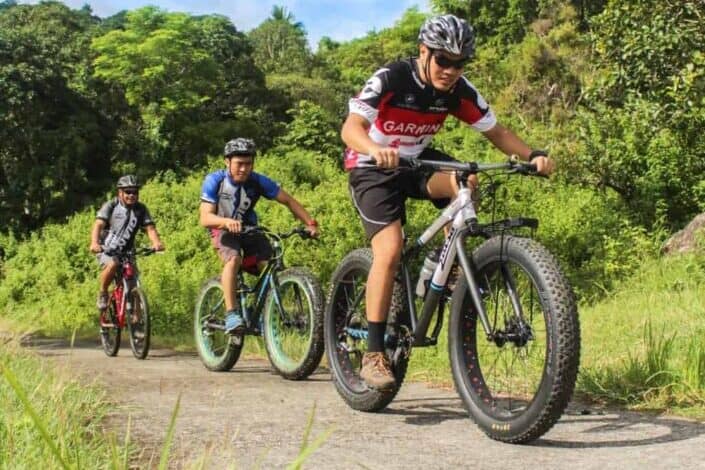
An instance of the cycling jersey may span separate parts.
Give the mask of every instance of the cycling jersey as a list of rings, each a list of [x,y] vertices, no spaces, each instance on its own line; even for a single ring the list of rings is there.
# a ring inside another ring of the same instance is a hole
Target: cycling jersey
[[[349,100],[349,111],[362,116],[370,123],[369,136],[373,141],[385,147],[398,148],[401,156],[416,158],[428,145],[435,134],[439,131],[448,115],[452,115],[481,132],[489,130],[496,124],[496,118],[489,106],[477,90],[465,77],[461,77],[453,88],[448,92],[441,92],[422,82],[417,72],[415,59],[411,58],[406,60],[395,62],[380,69],[369,79],[361,93]],[[372,166],[370,156],[348,148],[345,152],[345,166],[347,170],[358,167]]]
[[[226,170],[219,170],[206,176],[202,188],[201,201],[217,205],[217,215],[243,221],[247,225],[257,225],[257,216],[254,207],[261,195],[268,199],[274,199],[279,193],[280,187],[276,182],[261,174],[252,172],[245,183],[235,183]]]
[[[137,202],[129,207],[120,202],[118,197],[105,203],[97,213],[96,218],[104,220],[107,224],[103,231],[101,238],[104,252],[114,255],[117,254],[122,254],[133,248],[134,242],[138,229],[155,224],[147,208],[144,204]]]

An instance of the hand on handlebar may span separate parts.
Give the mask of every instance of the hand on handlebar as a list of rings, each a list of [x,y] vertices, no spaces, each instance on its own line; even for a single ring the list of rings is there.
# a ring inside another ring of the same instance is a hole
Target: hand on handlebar
[[[240,233],[242,229],[242,223],[240,220],[232,219],[227,219],[227,221],[223,224],[223,228],[227,230],[232,233]]]
[[[316,225],[306,225],[304,229],[305,232],[312,238],[318,238],[319,234],[320,234],[319,227]]]
[[[374,159],[378,167],[383,168],[395,168],[399,166],[399,153],[398,149],[389,147],[382,147],[377,149],[370,153],[370,154]]]
[[[544,156],[540,156],[535,158],[530,162],[536,166],[536,173],[543,176],[549,176],[554,171],[555,167],[555,163],[550,157]]]

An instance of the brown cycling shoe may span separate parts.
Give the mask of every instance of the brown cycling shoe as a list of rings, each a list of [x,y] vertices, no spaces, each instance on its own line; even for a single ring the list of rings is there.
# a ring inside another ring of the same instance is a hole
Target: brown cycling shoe
[[[395,378],[392,372],[390,362],[385,353],[381,352],[368,352],[364,354],[362,361],[362,367],[360,371],[360,376],[369,387],[379,390],[388,390],[394,387],[396,383]]]

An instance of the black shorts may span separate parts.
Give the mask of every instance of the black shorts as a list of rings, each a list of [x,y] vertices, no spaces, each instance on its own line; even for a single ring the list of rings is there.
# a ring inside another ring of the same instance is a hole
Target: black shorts
[[[268,260],[272,255],[272,248],[270,243],[266,236],[259,232],[253,232],[246,234],[235,234],[225,230],[212,229],[211,234],[213,243],[222,261],[226,263],[232,258],[236,256],[240,256],[244,259],[248,257],[256,257],[256,262]]]
[[[433,170],[413,170],[407,167],[400,167],[393,169],[363,168],[354,168],[349,175],[349,187],[352,199],[360,217],[368,239],[370,239],[379,231],[397,220],[401,220],[402,225],[406,222],[405,202],[407,198],[431,200],[436,207],[441,208],[445,207],[451,202],[449,198],[437,199],[432,199],[426,188],[428,181],[433,174]],[[457,161],[448,155],[433,149],[425,149],[418,158],[427,160],[444,161]]]

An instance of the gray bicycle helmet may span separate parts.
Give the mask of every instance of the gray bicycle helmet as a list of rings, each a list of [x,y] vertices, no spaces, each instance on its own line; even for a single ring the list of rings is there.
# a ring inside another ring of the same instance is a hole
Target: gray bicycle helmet
[[[236,138],[227,142],[224,149],[224,155],[226,158],[239,155],[246,156],[254,156],[256,152],[255,144],[252,139],[242,138]]]
[[[137,179],[136,175],[124,175],[119,178],[117,184],[117,189],[128,188],[139,188],[140,186]]]
[[[451,54],[461,56],[468,59],[474,57],[475,47],[475,36],[472,27],[464,20],[453,15],[448,14],[427,19],[420,29],[418,41],[433,50],[444,50]]]

